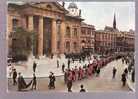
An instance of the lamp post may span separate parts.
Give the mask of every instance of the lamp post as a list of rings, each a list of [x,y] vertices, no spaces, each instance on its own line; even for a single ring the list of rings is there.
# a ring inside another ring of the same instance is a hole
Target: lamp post
[[[82,53],[84,50],[85,42],[82,42]]]

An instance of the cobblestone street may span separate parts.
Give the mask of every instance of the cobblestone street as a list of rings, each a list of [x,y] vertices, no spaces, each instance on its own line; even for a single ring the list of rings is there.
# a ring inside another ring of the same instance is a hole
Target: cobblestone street
[[[84,84],[84,86],[88,93],[89,92],[94,92],[99,91],[103,92],[108,91],[129,91],[129,89],[127,85],[124,87],[122,87],[121,78],[121,74],[122,74],[124,69],[126,66],[124,63],[123,65],[121,60],[116,60],[118,61],[114,61],[108,64],[108,65],[101,69],[101,72],[99,77],[97,77],[93,75],[94,76],[87,78],[89,79],[84,79],[80,81],[77,81],[73,83],[72,91],[75,92],[79,92],[80,88],[80,85],[83,84]],[[55,90],[49,90],[48,87],[49,79],[44,77],[37,78],[37,89],[36,91],[54,92],[56,91],[57,92],[67,92],[67,88],[65,84],[64,83],[64,77],[62,76],[58,76],[60,77],[56,77],[56,86]],[[17,91],[17,86],[13,86],[12,83],[11,79],[9,79],[8,82],[8,87],[9,91]],[[112,79],[112,68],[115,66],[117,68],[117,72],[116,77],[115,79]],[[29,83],[30,79],[25,79],[27,83],[28,81]],[[31,91],[29,87],[28,91]]]

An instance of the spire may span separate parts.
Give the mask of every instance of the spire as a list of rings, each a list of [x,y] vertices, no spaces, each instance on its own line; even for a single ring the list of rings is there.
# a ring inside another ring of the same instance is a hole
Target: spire
[[[116,16],[114,12],[114,17],[113,24],[113,28],[116,29]]]

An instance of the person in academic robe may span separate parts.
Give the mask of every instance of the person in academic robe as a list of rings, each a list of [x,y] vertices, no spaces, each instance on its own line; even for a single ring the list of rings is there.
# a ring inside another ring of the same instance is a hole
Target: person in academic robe
[[[27,85],[22,75],[20,74],[22,73],[18,73],[18,91],[23,91],[21,90],[28,88],[32,83],[32,79]]]
[[[72,72],[70,70],[69,73],[67,84],[68,92],[72,92],[71,87],[72,89]]]
[[[75,80],[79,79],[78,78],[78,70],[76,65],[75,67],[75,71],[74,69],[75,73]]]

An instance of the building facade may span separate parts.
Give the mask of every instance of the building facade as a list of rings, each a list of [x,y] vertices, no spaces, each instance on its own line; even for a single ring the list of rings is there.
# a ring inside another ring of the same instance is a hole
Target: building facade
[[[127,31],[119,31],[116,26],[116,19],[114,14],[113,25],[113,27],[105,26],[104,30],[96,30],[95,33],[95,49],[96,53],[102,54],[106,54],[111,53],[111,54],[115,52],[130,52],[132,51],[133,53],[134,49],[134,46],[135,42],[134,44],[135,40],[134,42],[135,38],[134,32],[133,30]]]
[[[95,36],[94,32],[95,34],[94,30],[95,32],[95,27],[92,25],[87,24],[83,22],[81,24],[81,34],[80,38],[81,40],[80,41],[81,45],[81,49],[85,50],[83,51],[88,51],[92,53],[94,53],[95,43]]]
[[[12,3],[8,4],[7,25],[7,37],[9,52],[12,52],[12,45],[13,39],[11,34],[14,33],[14,32],[17,27],[21,27],[28,31],[33,31],[37,36],[37,40],[36,48],[32,47],[32,54],[37,56],[41,56],[53,54],[75,53],[79,53],[85,50],[89,51],[93,53],[101,53],[105,54],[111,52],[111,53],[115,52],[130,51],[134,51],[134,31],[124,32],[126,31],[119,31],[116,26],[116,19],[114,14],[113,25],[112,27],[106,26],[104,30],[95,30],[95,26],[87,24],[82,21],[85,20],[81,18],[81,11],[77,6],[75,3],[70,3],[67,9],[65,9],[65,3],[61,4],[57,2],[41,2],[39,3],[27,3],[19,5],[20,4],[14,4]]]
[[[73,53],[80,52],[80,42],[81,23],[83,20],[80,15],[79,11],[80,11],[75,3],[71,3],[67,9],[64,8],[64,4],[62,5],[57,2],[41,2],[39,3],[28,3],[20,5],[16,4],[8,4],[8,14],[7,19],[8,17],[7,23],[8,21],[7,31],[7,35],[9,51],[12,45],[12,38],[10,35],[15,32],[14,31],[17,27],[21,27],[29,31],[34,31],[34,33],[37,33],[37,48],[31,51],[35,51],[35,54],[39,56],[41,56],[50,54],[54,54]],[[76,15],[72,15],[76,12],[77,10]],[[74,12],[69,12],[72,11]]]
[[[110,52],[112,52],[110,53],[116,52],[116,35],[117,31],[109,30],[112,28],[110,27],[105,27],[105,29],[103,30],[96,30],[95,33],[95,51],[100,54],[106,54]]]

